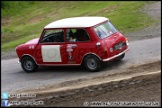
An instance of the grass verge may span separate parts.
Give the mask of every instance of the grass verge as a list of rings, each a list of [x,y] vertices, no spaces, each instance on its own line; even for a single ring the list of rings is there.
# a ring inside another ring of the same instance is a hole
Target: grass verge
[[[24,43],[29,40],[40,36],[44,26],[51,22],[59,19],[68,17],[85,16],[103,16],[109,18],[118,30],[122,30],[124,34],[125,33],[131,32],[148,26],[149,25],[153,22],[154,22],[149,16],[139,11],[139,10],[143,5],[147,3],[147,1],[2,1],[1,4],[1,22],[1,50],[4,51],[15,48],[18,45]]]

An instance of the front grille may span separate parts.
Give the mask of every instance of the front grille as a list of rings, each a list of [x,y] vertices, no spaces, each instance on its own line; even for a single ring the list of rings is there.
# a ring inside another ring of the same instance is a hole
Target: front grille
[[[113,50],[118,50],[123,49],[121,48],[127,44],[123,42],[121,42],[117,44],[113,47],[115,49]]]

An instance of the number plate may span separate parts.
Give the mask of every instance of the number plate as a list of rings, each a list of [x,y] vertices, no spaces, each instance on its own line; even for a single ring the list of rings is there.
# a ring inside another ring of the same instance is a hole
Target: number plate
[[[114,46],[114,50],[118,50],[123,49],[121,48],[125,45],[123,44],[125,43],[121,42],[119,43]]]

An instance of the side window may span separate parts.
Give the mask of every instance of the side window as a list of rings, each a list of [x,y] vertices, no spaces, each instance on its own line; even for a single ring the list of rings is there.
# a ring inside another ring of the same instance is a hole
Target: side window
[[[76,29],[67,29],[66,32],[66,41],[69,42],[76,42],[77,41],[76,36]]]
[[[90,39],[86,31],[87,30],[81,29],[67,29],[66,32],[66,41],[70,42],[74,42],[85,41],[89,41]]]
[[[61,29],[56,29],[52,30],[47,30],[45,31],[43,37],[42,35],[41,43],[54,42],[64,42],[64,31]]]

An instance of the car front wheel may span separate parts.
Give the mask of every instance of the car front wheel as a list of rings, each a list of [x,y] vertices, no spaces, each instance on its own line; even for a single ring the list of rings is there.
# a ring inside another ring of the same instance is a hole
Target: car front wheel
[[[38,68],[38,66],[35,62],[31,57],[24,57],[21,62],[21,67],[22,65],[23,70],[29,73],[30,72],[35,72]]]
[[[93,56],[87,56],[84,61],[84,65],[87,69],[88,70],[94,72],[95,72],[99,71],[101,66],[101,61],[97,58],[99,57]]]

